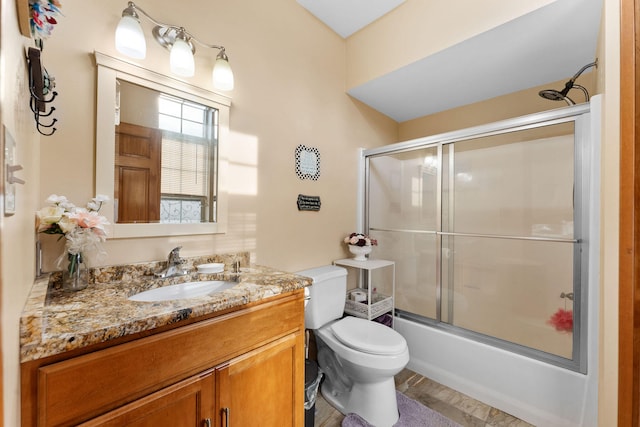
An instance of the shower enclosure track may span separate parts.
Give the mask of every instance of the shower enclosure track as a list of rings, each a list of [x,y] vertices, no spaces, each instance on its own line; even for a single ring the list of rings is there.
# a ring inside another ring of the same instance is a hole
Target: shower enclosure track
[[[454,232],[448,232],[423,230],[399,229],[389,228],[370,227],[370,230],[388,232],[394,232],[435,235],[450,236],[473,237],[490,238],[501,239],[520,240],[571,243],[581,243],[580,239],[556,238],[552,237],[526,236],[497,235],[491,234],[468,233]]]

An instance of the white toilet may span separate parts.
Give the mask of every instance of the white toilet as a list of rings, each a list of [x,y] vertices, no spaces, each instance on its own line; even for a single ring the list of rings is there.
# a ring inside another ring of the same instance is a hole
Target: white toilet
[[[322,396],[333,406],[344,414],[355,413],[376,427],[389,427],[396,423],[399,417],[398,413],[394,379],[394,375],[400,372],[409,362],[409,353],[406,341],[401,335],[392,329],[379,323],[349,316],[342,318],[344,309],[346,290],[346,269],[336,266],[324,266],[298,272],[297,274],[312,278],[314,284],[308,288],[310,297],[305,309],[305,328],[314,330],[318,351],[318,365],[325,375],[321,388]]]

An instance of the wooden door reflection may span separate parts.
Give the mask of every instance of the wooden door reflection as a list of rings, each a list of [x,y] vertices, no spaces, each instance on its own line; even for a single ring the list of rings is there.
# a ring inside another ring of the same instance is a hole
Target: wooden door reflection
[[[160,130],[127,123],[122,123],[116,127],[115,142],[115,177],[114,196],[117,202],[117,223],[147,223],[160,221],[160,179],[162,134]]]

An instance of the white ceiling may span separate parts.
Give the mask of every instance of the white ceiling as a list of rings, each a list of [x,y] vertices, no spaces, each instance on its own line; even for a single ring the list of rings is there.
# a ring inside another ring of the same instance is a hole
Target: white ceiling
[[[406,0],[297,0],[297,2],[307,9],[315,16],[331,28],[338,34],[345,38],[374,21],[403,3]]]
[[[600,23],[602,0],[559,0],[500,26],[349,90],[350,95],[399,122],[556,81],[570,78],[583,66],[594,61]],[[296,0],[339,34],[351,34],[401,4],[405,0],[323,0]],[[381,4],[388,6],[387,11]]]

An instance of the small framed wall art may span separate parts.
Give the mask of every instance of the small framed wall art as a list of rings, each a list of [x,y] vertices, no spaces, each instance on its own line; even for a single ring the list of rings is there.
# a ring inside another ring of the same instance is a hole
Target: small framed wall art
[[[301,179],[305,179],[318,180],[320,173],[320,153],[318,149],[314,147],[307,147],[303,145],[297,145],[295,152],[295,167],[297,176]]]

